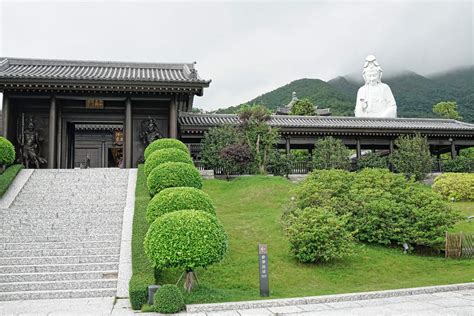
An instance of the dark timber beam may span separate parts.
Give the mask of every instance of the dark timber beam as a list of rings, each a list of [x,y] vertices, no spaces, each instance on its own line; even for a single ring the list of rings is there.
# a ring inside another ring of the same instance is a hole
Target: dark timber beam
[[[7,140],[8,138],[8,128],[9,106],[9,98],[5,92],[3,94],[2,117],[3,123],[3,135]]]
[[[178,136],[177,123],[177,103],[176,96],[174,96],[171,100],[169,112],[169,138],[175,138],[175,140]]]
[[[56,167],[56,150],[55,152],[56,146],[56,128],[57,122],[56,118],[57,114],[56,97],[53,95],[50,99],[49,125],[48,151],[48,168],[52,169]]]
[[[125,136],[125,168],[131,168],[132,166],[132,113],[131,98],[129,97],[128,96],[125,102]]]

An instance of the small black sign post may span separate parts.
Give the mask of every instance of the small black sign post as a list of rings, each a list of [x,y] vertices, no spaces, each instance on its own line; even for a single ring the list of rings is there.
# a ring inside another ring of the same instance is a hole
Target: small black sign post
[[[259,261],[259,265],[260,287],[260,296],[263,297],[268,297],[269,295],[269,291],[268,270],[268,256],[267,245],[265,244],[259,244],[258,249]]]

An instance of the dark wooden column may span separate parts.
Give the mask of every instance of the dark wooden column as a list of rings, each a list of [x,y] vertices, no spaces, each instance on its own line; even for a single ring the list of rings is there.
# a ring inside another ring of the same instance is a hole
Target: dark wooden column
[[[56,167],[56,150],[55,152],[56,146],[56,127],[57,123],[56,116],[57,116],[56,97],[52,96],[50,100],[49,124],[49,128],[48,149],[48,168],[52,169]]]
[[[128,96],[125,102],[125,136],[125,167],[127,168],[131,168],[132,166],[132,129],[133,131],[132,122],[132,113],[131,98],[129,97]]]
[[[393,139],[390,139],[389,148],[389,152],[391,155],[394,151],[394,143]]]
[[[361,157],[361,145],[360,140],[358,137],[356,140],[356,155],[357,159],[360,159]]]
[[[62,108],[60,102],[56,105],[57,107],[57,122],[56,127],[57,125],[56,142],[56,160],[56,166],[57,168],[61,168],[62,159],[61,158],[62,149],[61,145],[62,137]]]
[[[169,138],[176,138],[178,137],[177,124],[177,104],[176,95],[172,95],[169,111]]]
[[[286,155],[290,155],[291,145],[290,141],[290,137],[287,137],[286,140],[285,148],[286,152]]]
[[[10,109],[8,108],[10,107],[9,103],[9,99],[6,93],[4,91],[3,96],[2,114],[3,126],[3,136],[8,139],[9,137],[8,133],[9,123],[9,119],[8,121]]]
[[[456,150],[455,141],[451,139],[450,138],[451,144],[451,157],[453,160],[456,159],[457,154]]]

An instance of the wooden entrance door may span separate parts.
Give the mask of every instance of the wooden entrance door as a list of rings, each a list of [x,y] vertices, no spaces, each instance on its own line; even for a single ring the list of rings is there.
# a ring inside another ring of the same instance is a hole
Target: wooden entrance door
[[[106,129],[103,124],[97,124],[96,128],[93,124],[81,124],[80,127],[87,127],[87,129],[75,129],[74,133],[73,154],[74,168],[88,167],[93,168],[119,167],[118,161],[119,157],[123,150],[121,145],[114,144],[114,131],[112,128]]]

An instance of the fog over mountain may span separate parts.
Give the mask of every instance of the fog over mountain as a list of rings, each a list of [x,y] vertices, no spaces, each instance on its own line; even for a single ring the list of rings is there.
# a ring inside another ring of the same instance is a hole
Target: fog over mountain
[[[197,61],[197,68],[202,77],[213,81],[203,97],[195,99],[195,106],[209,110],[239,104],[299,78],[317,78],[326,81],[345,74],[351,74],[360,80],[365,57],[370,54],[376,55],[387,79],[406,69],[425,76],[462,66],[473,65],[473,1],[467,1],[397,1],[369,2],[365,1],[343,2],[296,1],[278,2],[259,1],[249,2],[198,2],[106,1],[94,2],[64,1],[60,2],[0,0],[0,55],[11,57],[167,62]]]

